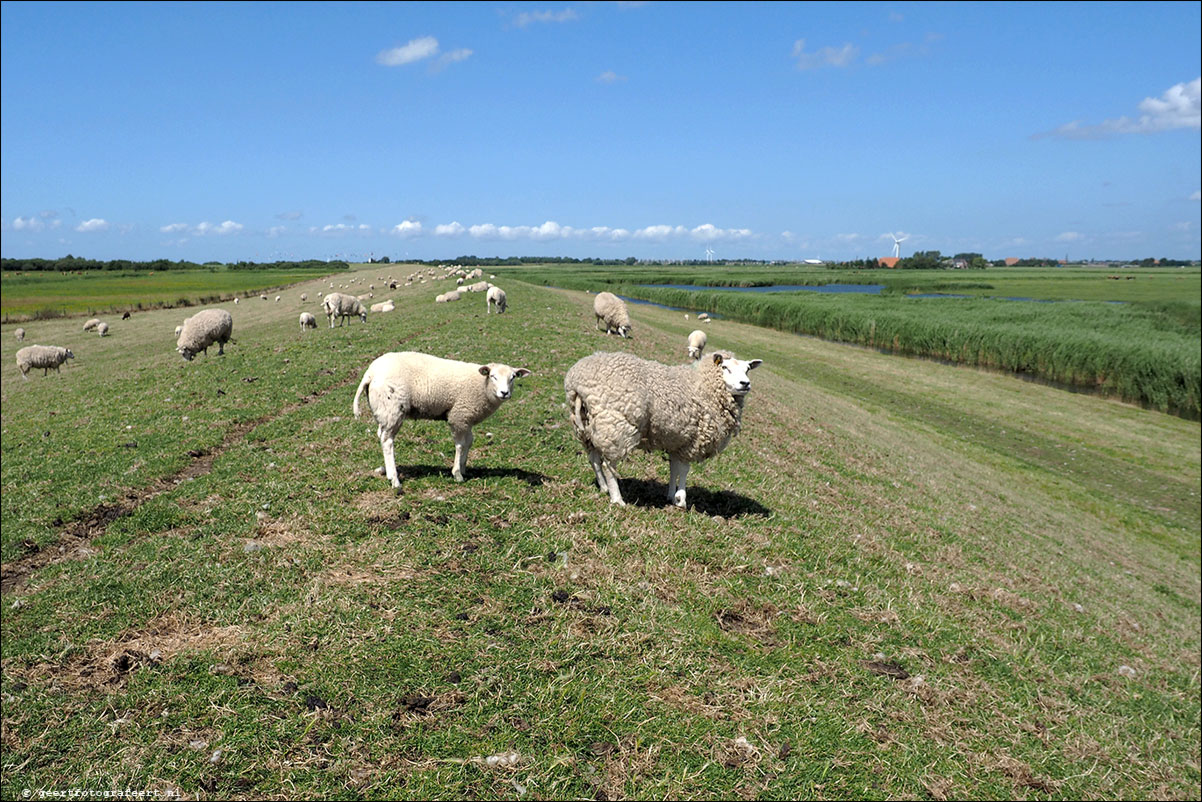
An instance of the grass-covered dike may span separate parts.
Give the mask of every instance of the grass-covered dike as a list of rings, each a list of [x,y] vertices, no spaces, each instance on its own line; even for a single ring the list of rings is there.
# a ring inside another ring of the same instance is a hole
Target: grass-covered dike
[[[708,325],[709,346],[760,359],[741,434],[723,455],[690,471],[688,512],[665,504],[666,459],[636,455],[622,466],[624,509],[597,492],[563,410],[563,373],[595,349],[679,362],[695,320],[665,309],[632,305],[636,336],[626,341],[596,333],[589,294],[521,283],[496,270],[511,310],[489,317],[483,296],[435,305],[441,282],[395,291],[397,312],[302,334],[296,318],[329,283],[316,280],[287,289],[282,301],[231,303],[236,337],[225,356],[180,360],[171,332],[186,310],[155,310],[112,321],[109,338],[79,331],[81,318],[26,322],[27,341],[68,345],[78,355],[57,374],[20,379],[11,324],[0,329],[0,556],[3,562],[0,796],[121,788],[198,799],[325,798],[1194,798],[1200,759],[1199,423],[1146,408],[938,362],[908,359],[721,319]],[[397,439],[400,497],[372,470],[381,463],[374,424],[350,418],[351,397],[364,368],[381,352],[406,349],[480,362],[496,359],[533,370],[497,414],[478,426],[464,484],[449,478],[453,443],[442,422],[405,423]],[[359,267],[366,280],[412,268]]]

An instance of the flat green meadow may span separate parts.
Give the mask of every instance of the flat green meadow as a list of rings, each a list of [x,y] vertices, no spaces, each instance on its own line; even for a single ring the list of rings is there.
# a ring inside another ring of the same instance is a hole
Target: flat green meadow
[[[994,372],[899,356],[723,319],[703,324],[681,311],[631,304],[632,340],[596,332],[591,294],[541,285],[521,269],[493,268],[510,311],[488,316],[482,293],[435,305],[445,281],[374,293],[396,299],[396,311],[329,329],[314,296],[355,277],[357,293],[413,265],[353,265],[351,273],[294,284],[275,300],[217,304],[234,314],[234,343],[187,364],[175,353],[173,328],[194,310],[158,309],[108,317],[110,337],[81,331],[82,316],[25,322],[25,342],[0,328],[0,557],[3,562],[0,657],[0,798],[129,792],[196,799],[755,798],[1196,799],[1201,781],[1202,438],[1198,421]],[[687,333],[704,325],[711,348],[759,359],[740,434],[724,453],[690,471],[687,512],[666,505],[667,458],[640,452],[619,466],[626,508],[610,506],[569,428],[561,382],[575,360],[601,349],[683,363]],[[478,425],[463,484],[449,476],[454,445],[444,422],[406,422],[395,443],[402,493],[373,471],[382,461],[373,421],[350,413],[357,382],[375,356],[400,349],[532,369],[495,415]],[[77,356],[58,372],[21,379],[13,354],[33,342],[69,346]],[[299,312],[318,315],[318,330],[300,331]]]

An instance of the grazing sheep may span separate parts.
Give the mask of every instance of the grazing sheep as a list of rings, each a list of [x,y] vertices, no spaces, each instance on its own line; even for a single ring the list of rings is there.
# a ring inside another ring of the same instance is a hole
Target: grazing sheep
[[[492,286],[487,290],[486,303],[486,313],[491,313],[493,304],[496,304],[498,314],[504,313],[507,308],[507,297],[505,292],[500,287]]]
[[[224,345],[230,340],[233,323],[231,314],[221,309],[212,308],[203,310],[185,320],[180,334],[177,340],[177,350],[185,360],[191,361],[197,353],[203,352],[207,355],[207,348],[216,342],[219,346],[219,356],[224,354]]]
[[[669,503],[686,508],[685,480],[691,464],[714,456],[722,451],[739,431],[745,397],[750,391],[748,372],[762,364],[762,360],[740,360],[721,350],[690,365],[668,366],[624,353],[596,353],[577,361],[567,373],[564,380],[570,423],[587,451],[600,489],[608,493],[613,504],[624,505],[614,466],[637,447],[667,452],[670,460]]]
[[[357,315],[364,324],[367,319],[367,309],[359,299],[354,296],[336,292],[327,294],[322,301],[323,308],[329,319],[330,327],[334,328],[334,318],[338,316],[340,327],[351,315]]]
[[[710,317],[708,313],[702,312],[697,315],[697,319],[708,323],[710,321]]]
[[[281,296],[277,295],[275,298],[275,302],[277,303],[281,300]]]
[[[122,320],[125,320],[130,319],[131,315],[130,311],[125,311],[122,317]]]
[[[261,294],[259,298],[263,301],[267,301],[268,299],[267,295],[265,294]]]
[[[100,337],[107,336],[109,329],[108,323],[102,322],[97,326],[97,331]]]
[[[707,336],[705,332],[700,330],[695,330],[689,334],[687,342],[687,349],[689,358],[695,360],[699,359],[704,351],[707,341]]]
[[[307,293],[302,293],[300,297],[301,302],[306,302],[307,300]]]
[[[481,365],[445,359],[417,352],[393,352],[379,356],[367,369],[355,395],[352,410],[357,418],[360,413],[360,398],[366,388],[368,402],[378,425],[377,431],[385,462],[385,474],[394,488],[400,488],[394,453],[394,439],[405,418],[447,420],[456,446],[452,474],[457,481],[463,482],[467,456],[473,440],[472,427],[492,415],[511,394],[515,379],[531,375],[529,370],[498,363]]]
[[[628,336],[632,328],[627,310],[624,302],[611,292],[602,292],[597,295],[594,301],[594,311],[600,328],[603,323],[606,334],[615,333],[624,338]]]
[[[66,348],[55,346],[31,345],[19,349],[16,353],[16,362],[24,379],[28,380],[28,372],[34,368],[43,368],[45,376],[50,368],[54,368],[57,372],[61,372],[60,367],[66,360],[74,358],[74,354]]]
[[[26,333],[23,328],[17,328],[14,332],[15,338],[19,341],[24,341]]]
[[[233,302],[235,305],[239,303],[239,300],[236,296],[233,300]]]
[[[100,325],[101,321],[95,318],[93,318],[86,321],[83,325],[83,331],[90,331],[96,329]]]
[[[317,319],[310,313],[304,312],[299,315],[299,319],[300,327],[303,332],[307,328],[317,328]]]

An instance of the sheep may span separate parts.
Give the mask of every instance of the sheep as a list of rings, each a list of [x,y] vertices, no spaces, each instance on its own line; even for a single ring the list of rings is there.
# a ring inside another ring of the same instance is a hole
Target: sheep
[[[457,301],[461,299],[461,293],[457,290],[453,290],[435,297],[435,303],[441,303]]]
[[[322,302],[323,308],[329,319],[330,327],[334,328],[334,318],[338,316],[341,327],[351,315],[358,315],[362,322],[366,324],[367,316],[367,309],[359,299],[351,295],[335,292],[326,295]]]
[[[35,345],[20,348],[16,353],[16,362],[24,379],[28,380],[28,372],[33,368],[43,368],[45,376],[50,368],[54,368],[57,372],[61,372],[60,367],[66,360],[75,358],[73,352],[66,347]]]
[[[626,339],[632,328],[627,310],[624,302],[611,292],[600,292],[594,300],[594,311],[597,319],[598,327],[603,323],[606,334],[615,333]]]
[[[370,306],[370,312],[377,313],[390,312],[395,310],[395,306],[392,299],[389,299],[382,302],[375,303]]]
[[[303,331],[308,328],[317,328],[317,319],[310,313],[306,312],[302,312],[299,317],[299,322],[301,330]]]
[[[276,303],[280,302],[281,298],[280,294],[275,297],[275,301]]]
[[[687,508],[685,482],[691,464],[718,455],[739,432],[744,401],[751,388],[748,372],[762,364],[762,360],[739,360],[729,353],[720,351],[689,365],[668,366],[624,353],[596,353],[577,361],[567,373],[564,382],[569,418],[575,433],[585,447],[601,491],[608,492],[611,503],[624,506],[614,466],[637,447],[668,452],[670,463],[670,479],[667,491],[668,501],[678,507]]]
[[[705,332],[700,330],[695,330],[689,334],[687,342],[687,349],[689,358],[695,360],[699,359],[704,351],[707,341],[707,336]]]
[[[122,317],[122,320],[125,320],[130,319],[131,315],[130,311],[125,311]]]
[[[303,293],[300,295],[300,299],[302,302],[306,302],[308,297],[307,293]]]
[[[174,330],[174,336],[177,340],[183,328],[183,324],[176,326]]]
[[[463,288],[467,291],[472,292],[486,292],[492,285],[486,281],[480,281]]]
[[[83,325],[83,331],[90,331],[96,329],[100,325],[101,321],[95,318],[93,318],[86,321]]]
[[[507,308],[507,297],[505,291],[496,286],[492,286],[487,290],[486,303],[486,313],[491,313],[494,302],[497,307],[498,314],[504,313]]]
[[[191,361],[197,353],[203,352],[207,355],[207,348],[216,342],[219,346],[218,355],[223,355],[225,343],[229,342],[232,332],[233,321],[230,313],[222,309],[210,308],[201,311],[185,320],[177,341],[177,350],[185,360]]]
[[[17,328],[14,332],[15,338],[19,341],[24,341],[26,333],[23,328]]]
[[[399,490],[400,484],[395,463],[394,439],[405,418],[443,420],[449,423],[455,444],[455,455],[451,473],[457,482],[463,482],[467,456],[473,440],[472,428],[495,412],[500,405],[511,396],[515,379],[531,375],[531,371],[499,363],[481,365],[441,358],[417,352],[390,352],[379,357],[369,365],[356,392],[352,408],[355,418],[360,415],[360,398],[366,389],[368,402],[378,425],[377,432],[385,461],[384,472],[393,487]]]
[[[107,336],[109,329],[108,323],[102,322],[97,326],[97,331],[100,337]]]
[[[233,300],[233,302],[235,305],[239,303],[239,300],[236,296]]]

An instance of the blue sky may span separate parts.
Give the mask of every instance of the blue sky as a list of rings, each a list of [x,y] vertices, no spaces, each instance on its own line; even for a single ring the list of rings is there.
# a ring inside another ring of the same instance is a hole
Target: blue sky
[[[1200,257],[1202,5],[1198,3],[706,3],[134,4],[5,2],[0,23],[0,210],[3,256],[206,260],[543,255],[661,258],[729,257],[838,260],[890,254],[896,234],[903,256],[918,250],[1080,258]]]

